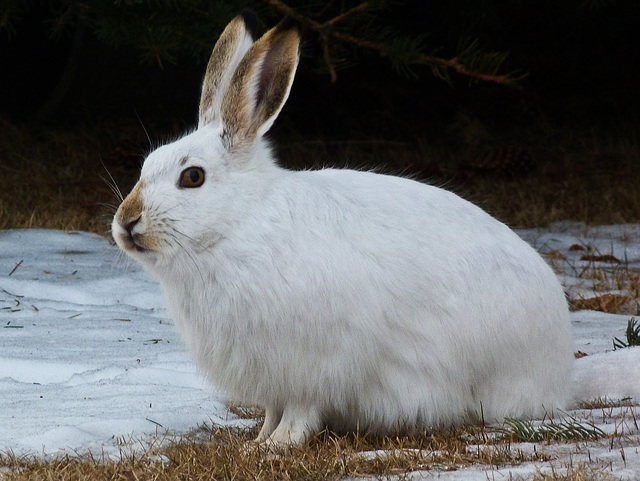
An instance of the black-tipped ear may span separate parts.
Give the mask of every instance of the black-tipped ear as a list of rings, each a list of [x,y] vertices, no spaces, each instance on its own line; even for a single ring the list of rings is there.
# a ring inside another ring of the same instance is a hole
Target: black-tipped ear
[[[253,39],[257,39],[259,36],[259,22],[257,14],[253,10],[246,8],[241,11],[240,16],[244,19],[245,27]]]

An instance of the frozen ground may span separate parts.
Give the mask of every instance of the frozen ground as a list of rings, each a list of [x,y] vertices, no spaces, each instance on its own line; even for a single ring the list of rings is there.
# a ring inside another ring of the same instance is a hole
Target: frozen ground
[[[222,397],[202,380],[187,356],[173,327],[164,310],[158,287],[136,266],[130,264],[104,239],[90,234],[37,230],[0,231],[0,449],[51,454],[91,450],[97,453],[113,454],[132,441],[169,430],[178,434],[205,422],[238,423],[225,407]]]
[[[37,230],[0,231],[0,450],[47,455],[93,452],[111,456],[147,445],[158,435],[178,435],[202,424],[242,425],[252,422],[239,420],[226,410],[223,396],[201,379],[188,357],[163,307],[158,287],[138,266],[132,264],[105,240],[92,234]],[[549,258],[572,298],[588,298],[605,294],[623,296],[640,287],[640,226],[626,225],[588,228],[583,225],[562,223],[545,230],[519,231],[523,237]],[[415,472],[414,479],[508,479],[512,476],[530,477],[538,470],[561,470],[587,462],[622,479],[640,479],[640,434],[635,407],[571,412],[576,417],[594,422],[605,431],[623,435],[598,442],[544,445],[514,444],[510,449],[548,453],[553,461],[494,469],[466,468],[451,472]],[[586,310],[572,313],[576,349],[590,355],[577,361],[576,379],[600,386],[601,394],[617,398],[640,392],[640,377],[619,376],[621,365],[640,373],[640,348],[600,354],[613,348],[612,337],[623,338],[629,315],[615,315]],[[632,313],[638,307],[630,300],[623,308]]]

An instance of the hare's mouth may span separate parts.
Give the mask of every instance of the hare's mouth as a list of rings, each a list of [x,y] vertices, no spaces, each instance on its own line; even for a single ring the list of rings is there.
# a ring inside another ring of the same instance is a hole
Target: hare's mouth
[[[147,246],[145,244],[143,235],[138,234],[134,234],[129,236],[125,236],[126,238],[125,243],[129,250],[132,250],[139,253],[144,253],[149,252],[152,250]]]
[[[147,252],[150,250],[134,242],[133,247],[133,248],[136,252],[143,253]]]
[[[133,245],[133,249],[138,252],[146,252],[150,250],[144,243],[144,238],[141,234],[134,234],[130,236],[130,241]]]
[[[132,233],[126,230],[114,234],[114,239],[119,247],[126,252],[147,253],[152,251],[145,239],[144,235],[137,233]]]

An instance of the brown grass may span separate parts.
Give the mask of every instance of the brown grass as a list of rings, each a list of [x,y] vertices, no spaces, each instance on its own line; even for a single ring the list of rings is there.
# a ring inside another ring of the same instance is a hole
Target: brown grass
[[[3,481],[40,480],[76,480],[80,481],[129,480],[292,480],[360,478],[388,479],[391,475],[403,480],[410,473],[417,471],[454,471],[470,467],[501,468],[509,466],[515,467],[528,462],[551,460],[546,454],[526,454],[518,449],[512,438],[485,431],[481,428],[461,428],[415,436],[381,438],[355,434],[340,436],[325,432],[319,434],[303,446],[282,451],[266,450],[249,442],[257,433],[258,426],[248,430],[221,428],[198,428],[187,436],[150,447],[145,453],[137,455],[122,455],[120,460],[107,462],[99,456],[67,457],[46,461],[0,453],[0,477]],[[535,480],[599,481],[610,479],[607,474],[585,465],[570,465],[564,474],[536,475]]]
[[[593,310],[606,313],[627,314],[636,314],[638,311],[638,298],[615,294],[604,294],[595,297],[571,300],[570,305],[571,310]]]
[[[640,144],[633,130],[613,135],[593,132],[556,134],[552,150],[547,139],[538,139],[538,148],[525,136],[516,152],[525,151],[524,164],[486,166],[486,152],[509,152],[506,147],[478,147],[474,140],[465,141],[453,148],[448,141],[432,145],[422,139],[408,142],[373,139],[344,141],[298,139],[281,134],[277,143],[282,163],[295,169],[331,165],[370,168],[410,176],[444,186],[479,204],[513,227],[541,226],[560,220],[578,220],[593,224],[640,222],[640,191],[637,187],[637,160],[640,156]],[[110,220],[118,200],[105,180],[112,176],[125,195],[136,181],[145,152],[150,150],[150,142],[143,127],[134,120],[127,123],[106,122],[90,126],[78,126],[68,129],[54,127],[42,128],[15,125],[0,117],[0,229],[32,227],[91,231],[103,234],[108,232]],[[167,128],[150,129],[153,143],[164,137],[175,137],[183,129],[174,125]],[[500,154],[511,162],[515,154]]]
[[[537,474],[531,481],[611,481],[620,479],[601,469],[595,469],[589,466],[582,464],[568,469],[566,474],[562,474],[555,472],[548,474]]]
[[[626,262],[621,261],[609,254],[603,255],[582,255],[579,261],[587,261],[588,265],[573,268],[584,287],[589,287],[591,293],[577,298],[569,298],[570,310],[593,310],[607,313],[636,315],[640,314],[640,273]],[[556,253],[561,257],[554,257],[553,252],[544,255],[556,269],[563,270],[561,264],[569,261],[560,253]]]
[[[220,480],[298,480],[317,479],[334,480],[346,477],[403,476],[410,472],[421,470],[456,470],[470,466],[484,465],[488,467],[516,466],[524,462],[547,460],[543,455],[526,455],[519,451],[507,449],[507,445],[496,444],[494,449],[468,449],[470,442],[489,443],[479,432],[454,430],[416,437],[376,438],[359,435],[339,436],[325,432],[318,435],[303,447],[289,449],[285,452],[274,452],[248,443],[255,435],[257,431],[220,428],[210,429],[201,428],[182,439],[170,442],[166,447],[154,448],[139,457],[125,456],[118,462],[105,462],[90,456],[79,458],[67,457],[46,462],[9,455],[0,455],[0,466],[10,467],[4,471],[5,480],[114,480],[157,479]]]
[[[141,128],[120,128],[116,125],[102,125],[98,127],[81,126],[70,130],[55,127],[43,128],[18,126],[0,118],[0,229],[17,228],[44,228],[68,230],[83,230],[106,234],[113,213],[119,202],[109,184],[110,176],[116,177],[118,183],[125,191],[131,188],[137,176],[148,143]]]

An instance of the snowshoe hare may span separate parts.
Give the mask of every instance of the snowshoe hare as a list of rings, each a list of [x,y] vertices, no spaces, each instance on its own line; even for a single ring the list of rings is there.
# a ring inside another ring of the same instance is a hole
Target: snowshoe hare
[[[566,404],[573,357],[570,322],[563,288],[541,257],[514,232],[476,206],[447,191],[404,178],[350,170],[288,171],[278,166],[264,137],[287,100],[298,62],[299,32],[285,21],[254,42],[249,13],[231,20],[214,48],[203,83],[198,129],[148,155],[139,181],[119,207],[111,229],[119,247],[159,278],[169,310],[199,368],[235,401],[265,408],[266,419],[256,441],[280,444],[300,444],[323,428],[383,433],[421,430],[471,421],[493,422],[506,417],[535,417]]]

